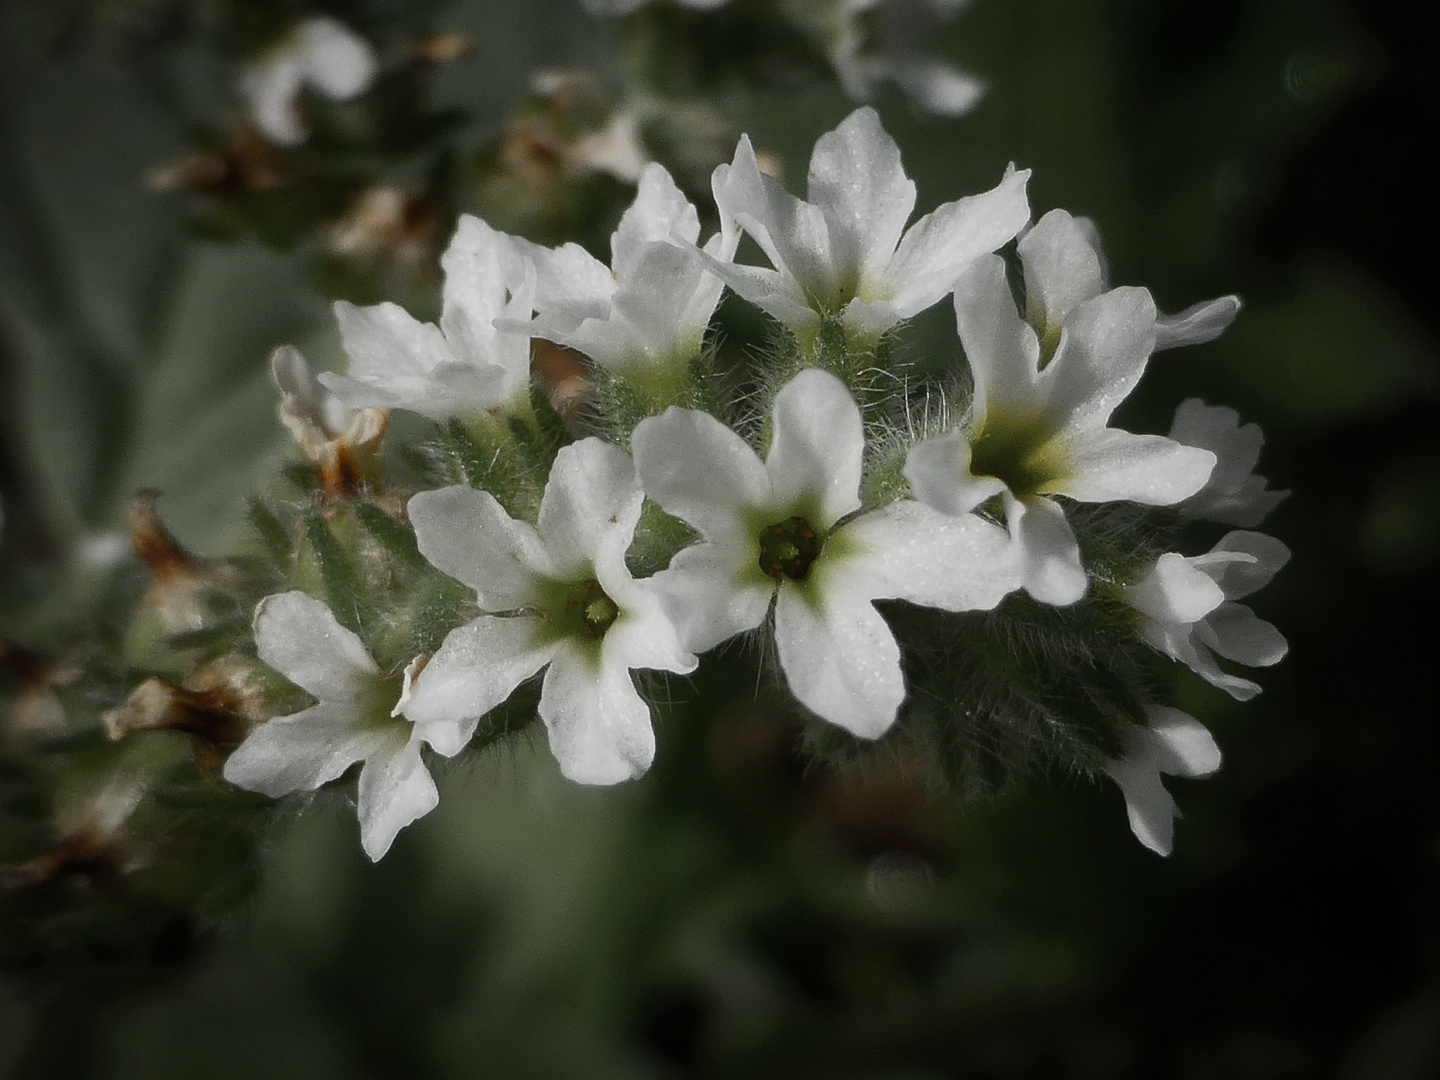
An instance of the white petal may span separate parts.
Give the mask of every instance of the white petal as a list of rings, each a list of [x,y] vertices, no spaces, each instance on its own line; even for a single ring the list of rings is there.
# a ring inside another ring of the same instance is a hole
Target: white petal
[[[1055,606],[1067,606],[1084,597],[1088,584],[1076,539],[1061,507],[1051,499],[1035,498],[1023,501],[1007,494],[1005,501],[1007,522],[1017,552],[1023,587],[1035,600]]]
[[[909,56],[889,66],[892,77],[921,108],[935,115],[954,118],[967,114],[974,109],[984,95],[988,84],[949,64],[931,57]]]
[[[554,459],[537,518],[537,529],[555,566],[557,576],[563,580],[576,573],[587,573],[603,545],[618,546],[621,554],[629,546],[644,500],[630,457],[616,447],[591,437],[562,448]]]
[[[798,334],[813,333],[820,323],[820,316],[811,301],[790,276],[771,269],[733,263],[713,257],[705,257],[706,266],[737,294]]]
[[[254,617],[254,633],[258,655],[262,661],[322,701],[351,702],[367,696],[380,672],[357,634],[342,626],[324,603],[299,591],[267,596],[258,603]]]
[[[358,783],[357,815],[360,823],[362,846],[372,861],[378,861],[388,850],[399,831],[435,808],[439,801],[438,791],[421,758],[419,741],[411,739],[389,753],[380,753],[370,758],[362,769]]]
[[[774,493],[775,506],[783,508],[810,501],[821,520],[810,523],[819,528],[829,528],[836,520],[860,506],[859,490],[864,450],[864,436],[860,411],[844,384],[834,375],[818,369],[803,370],[776,395],[773,412],[773,440],[765,465]]]
[[[672,407],[660,416],[641,421],[631,437],[635,468],[646,495],[665,511],[698,529],[707,539],[738,543],[744,530],[743,511],[771,501],[771,485],[762,461],[739,435],[714,417],[698,411]]]
[[[1215,466],[1215,455],[1207,450],[1183,445],[1163,436],[1135,434],[1108,428],[1078,432],[1067,447],[1067,463],[1071,474],[1045,490],[1086,502],[1130,501],[1151,506],[1172,506],[1197,492],[1206,482]]]
[[[623,280],[632,276],[639,258],[650,244],[671,239],[695,243],[699,234],[699,218],[695,207],[687,200],[665,168],[656,162],[646,166],[640,176],[635,200],[622,216],[611,242],[613,272],[617,279]]]
[[[528,606],[538,601],[537,576],[553,576],[554,568],[533,526],[511,518],[491,495],[463,485],[415,494],[406,507],[420,551],[436,568],[475,590],[481,607],[489,611],[508,611]]]
[[[425,376],[438,365],[455,359],[441,331],[434,325],[420,322],[398,305],[387,302],[367,307],[358,307],[345,301],[336,301],[334,308],[344,349],[349,359],[348,375],[357,380],[375,379],[382,385],[398,376]]]
[[[883,277],[883,292],[891,298],[900,318],[908,318],[931,306],[954,288],[961,271],[978,257],[992,252],[1012,239],[1030,218],[1026,191],[1030,170],[1016,171],[1011,167],[997,187],[988,192],[947,203],[923,217],[907,231]]]
[[[866,552],[847,560],[844,570],[868,598],[892,598],[950,611],[991,610],[1004,596],[1020,586],[1019,566],[1006,531],[974,515],[953,516],[910,500],[899,500],[849,522],[834,534],[848,544],[859,544]],[[825,581],[828,571],[823,552],[815,567]]]
[[[1264,534],[1243,530],[1236,530],[1225,535],[1212,550],[1213,554],[1234,553],[1249,555],[1250,559],[1225,561],[1215,578],[1229,600],[1238,600],[1250,595],[1267,584],[1288,561],[1291,554],[1287,546],[1277,539]]]
[[[1247,701],[1259,694],[1263,688],[1257,682],[1229,673],[1220,667],[1210,649],[1200,641],[1198,631],[1204,627],[1203,623],[1195,628],[1197,632],[1186,640],[1171,642],[1179,647],[1171,650],[1171,655],[1184,664],[1210,684],[1228,693],[1237,700]]]
[[[1195,777],[1209,775],[1219,768],[1221,757],[1219,749],[1207,730],[1191,717],[1175,709],[1154,706],[1149,709],[1150,723],[1148,728],[1134,730],[1126,758],[1108,763],[1106,770],[1124,793],[1132,831],[1144,845],[1162,855],[1169,855],[1173,844],[1174,819],[1179,815],[1174,801],[1161,783],[1161,774]]]
[[[296,714],[271,719],[254,730],[228,758],[222,771],[226,780],[239,787],[275,797],[301,790],[312,790],[342,775],[353,763],[363,760],[385,745],[392,735],[387,730],[364,726],[362,718],[347,704],[326,701]]]
[[[1130,394],[1142,375],[1153,347],[1155,308],[1148,290],[1122,286],[1078,305],[1066,319],[1054,357],[1040,378],[1048,396],[1048,411],[1057,423],[1072,432],[1103,427],[1114,409]]]
[[[1124,587],[1123,594],[1127,603],[1143,615],[1170,626],[1187,626],[1197,622],[1224,602],[1224,594],[1210,577],[1178,553],[1167,553],[1160,556],[1154,568],[1138,583]]]
[[[282,50],[247,67],[241,75],[240,91],[249,103],[251,120],[267,140],[279,146],[295,146],[304,142],[309,132],[298,105],[298,95],[304,77],[300,63],[291,50]]]
[[[988,499],[1006,490],[1004,482],[994,477],[974,477],[969,471],[971,448],[968,439],[957,431],[918,442],[908,451],[903,473],[917,500],[944,513],[958,515],[969,513]]]
[[[321,16],[306,20],[298,28],[301,43],[298,52],[307,79],[329,98],[344,101],[359,95],[370,87],[378,71],[378,63],[374,48],[365,39],[336,19]]]
[[[1225,603],[1218,607],[1197,630],[1198,638],[1223,658],[1254,667],[1267,667],[1278,663],[1288,653],[1288,646],[1284,638],[1274,625],[1256,616],[1248,607],[1235,603]]]
[[[828,226],[820,209],[791,195],[777,180],[759,171],[748,136],[741,136],[732,165],[718,165],[712,177],[712,191],[722,216],[736,222],[758,243],[775,268],[792,282],[799,293],[789,292],[793,299],[805,298],[811,305],[827,306],[840,300],[837,290],[839,285],[829,245]],[[714,267],[743,296],[742,284]]]
[[[832,274],[843,283],[876,280],[894,254],[914,206],[916,188],[904,173],[899,148],[883,127],[875,110],[866,106],[853,111],[837,128],[821,136],[815,144],[808,171],[808,198],[821,211],[828,229]]]
[[[1239,414],[1231,408],[1209,406],[1196,397],[1183,402],[1177,410],[1169,436],[1182,443],[1207,449],[1216,454],[1217,465],[1205,487],[1179,507],[1184,516],[1239,526],[1256,526],[1287,496],[1288,492],[1266,490],[1266,480],[1253,472],[1258,462],[1263,444],[1263,434],[1258,424],[1240,424]]]
[[[495,319],[529,320],[535,286],[534,271],[508,237],[472,215],[461,215],[455,235],[441,259],[445,279],[441,327],[455,359],[477,367],[498,367],[490,406],[504,405],[529,384],[529,334],[496,329]],[[517,303],[506,303],[512,293]]]
[[[593,655],[565,645],[557,654],[545,674],[538,711],[547,728],[550,748],[566,778],[584,784],[612,784],[639,777],[649,768],[656,748],[649,707],[635,689],[629,670],[621,665],[596,663]]]
[[[536,673],[554,654],[556,645],[543,639],[541,620],[533,617],[505,617],[483,616],[450,632],[414,683],[403,715],[426,729],[426,738],[441,753],[449,757],[459,750],[473,733],[480,718],[505,701],[521,683]],[[448,734],[441,725],[453,725]]]
[[[840,588],[827,591],[816,607],[798,590],[788,584],[780,589],[775,608],[775,642],[788,687],[799,701],[817,715],[861,738],[876,739],[891,727],[906,693],[900,662],[900,650],[888,625],[867,599]]]
[[[1022,261],[1026,291],[1027,317],[1032,324],[1041,329],[1059,329],[1071,312],[1082,303],[1101,295],[1105,285],[1102,263],[1085,231],[1067,211],[1057,209],[1047,213],[1020,239],[1017,249]]]
[[[281,393],[280,418],[306,456],[321,454],[326,442],[345,432],[357,415],[322,386],[301,353],[291,345],[281,345],[271,355],[272,376]]]
[[[546,248],[517,238],[513,241],[517,250],[529,258],[537,271],[536,304],[543,320],[558,312],[574,325],[584,318],[603,318],[608,315],[611,297],[617,285],[611,270],[576,243],[568,243],[557,249]]]
[[[676,625],[667,613],[661,596],[650,580],[636,581],[626,573],[622,582],[611,576],[601,576],[599,583],[620,609],[620,616],[606,631],[602,644],[602,664],[630,669],[660,670],[687,675],[699,665],[696,656],[681,644]]]
[[[954,296],[957,326],[974,383],[973,423],[978,427],[991,409],[1002,409],[1024,415],[1038,412],[1041,406],[1038,378],[1040,343],[1033,329],[1021,319],[1010,292],[1004,261],[999,256],[985,255],[976,260],[956,282]]]
[[[598,362],[614,368],[648,358],[661,361],[683,363],[698,355],[714,304],[707,310],[693,308],[697,293],[703,289],[718,303],[720,288],[710,286],[719,280],[705,268],[697,248],[685,249],[666,242],[646,244],[636,261],[632,276],[624,282],[614,297],[612,320],[623,320],[628,329],[627,345],[622,354],[608,349],[608,355],[587,352]]]
[[[1155,351],[1209,342],[1219,337],[1238,315],[1242,305],[1238,296],[1230,295],[1194,305],[1175,315],[1161,315],[1157,317]]]
[[[673,557],[668,568],[649,579],[676,628],[681,645],[692,652],[703,653],[738,633],[755,628],[763,622],[774,592],[774,584],[743,573],[748,568],[738,561],[748,557],[757,563],[754,569],[758,572],[758,556],[754,546],[705,544],[685,548]]]

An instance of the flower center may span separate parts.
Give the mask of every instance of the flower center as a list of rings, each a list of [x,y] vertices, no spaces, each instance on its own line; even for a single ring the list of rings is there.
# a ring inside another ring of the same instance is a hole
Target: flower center
[[[619,616],[619,608],[594,578],[580,582],[564,585],[561,590],[560,602],[552,612],[552,617],[567,633],[595,640],[600,639]]]
[[[990,476],[1001,480],[1015,496],[1024,497],[1042,493],[1068,473],[1062,446],[1048,424],[1039,416],[992,413],[986,419],[981,429],[971,442],[970,473],[974,476]]]
[[[783,521],[766,527],[761,533],[759,539],[760,552],[758,562],[761,571],[778,582],[783,577],[798,581],[805,579],[824,545],[825,537],[800,516],[793,516]]]

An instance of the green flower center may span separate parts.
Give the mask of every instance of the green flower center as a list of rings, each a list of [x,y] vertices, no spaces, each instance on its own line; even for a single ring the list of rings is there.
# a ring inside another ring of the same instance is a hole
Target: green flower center
[[[1044,493],[1069,474],[1063,444],[1043,418],[1037,415],[993,413],[986,418],[981,429],[971,442],[970,472],[974,476],[988,476],[998,478],[1019,498]]]
[[[619,608],[594,578],[577,582],[553,582],[543,612],[548,630],[556,637],[578,638],[599,641],[620,615]]]
[[[822,551],[825,541],[825,535],[816,529],[803,517],[793,516],[783,521],[766,527],[760,533],[758,565],[762,572],[778,582],[782,577],[797,581],[803,581],[808,575],[811,567]]]

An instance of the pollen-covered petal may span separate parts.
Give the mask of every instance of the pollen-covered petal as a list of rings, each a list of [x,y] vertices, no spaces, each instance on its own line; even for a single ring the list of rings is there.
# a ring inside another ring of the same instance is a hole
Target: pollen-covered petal
[[[738,634],[756,627],[763,622],[774,592],[774,584],[743,576],[741,559],[758,559],[753,545],[721,545],[704,543],[685,548],[673,557],[668,568],[649,579],[674,625],[682,646],[695,653],[702,653]]]
[[[553,561],[559,579],[587,571],[601,545],[618,545],[622,553],[629,545],[641,511],[643,497],[630,456],[618,448],[591,436],[561,449],[555,457],[538,512],[537,529]]]
[[[385,729],[367,728],[350,704],[325,701],[299,713],[274,718],[257,727],[228,758],[222,771],[226,780],[239,787],[276,798],[299,790],[312,790],[339,777],[354,763],[365,759],[385,744],[390,735]]]
[[[970,474],[971,448],[969,440],[957,431],[918,442],[908,451],[903,473],[916,499],[946,514],[958,515],[969,513],[984,502],[1006,490],[1005,482],[990,476],[976,477]]]
[[[808,500],[814,503],[821,519],[811,524],[824,529],[860,506],[859,490],[864,452],[864,436],[860,412],[844,383],[830,373],[814,368],[803,370],[776,395],[773,411],[773,440],[765,466],[770,479],[776,507],[791,507]]]
[[[991,409],[1001,409],[1019,414],[1035,413],[1041,405],[1037,381],[1041,346],[1033,329],[1020,317],[1009,288],[1004,261],[997,255],[983,255],[965,270],[955,284],[954,298],[957,326],[974,384],[973,425],[980,426]]]
[[[398,737],[401,742],[393,751],[378,753],[365,762],[358,780],[357,816],[360,824],[362,846],[371,861],[378,861],[389,849],[399,831],[435,808],[439,801],[438,791],[421,757],[419,740],[406,740],[402,732]]]
[[[718,419],[700,411],[671,407],[660,416],[645,419],[636,427],[632,439],[635,467],[645,494],[669,514],[681,519],[710,539],[725,542],[737,542],[743,532],[742,511],[769,503],[772,489],[764,465],[745,440]]]
[[[899,647],[890,628],[868,599],[842,589],[827,590],[817,605],[793,587],[782,587],[776,601],[774,635],[780,662],[789,690],[803,705],[822,718],[861,738],[876,739],[892,727],[906,692],[901,668]]]
[[[1274,625],[1258,617],[1247,607],[1238,603],[1228,602],[1221,605],[1196,628],[1197,637],[1223,658],[1254,667],[1267,667],[1278,663],[1288,653],[1288,644]]]
[[[1224,594],[1210,576],[1194,566],[1183,556],[1173,552],[1161,555],[1153,569],[1141,581],[1122,589],[1126,602],[1138,612],[1168,626],[1186,626],[1198,622],[1224,602]]]
[[[1016,171],[1012,166],[993,190],[946,203],[917,221],[905,234],[893,258],[882,274],[882,292],[889,297],[899,318],[909,318],[930,307],[953,289],[963,269],[978,257],[993,252],[1014,237],[1030,218],[1026,188],[1030,174],[1029,170]]]
[[[258,603],[254,617],[254,633],[259,659],[322,701],[350,702],[366,696],[380,672],[365,647],[356,634],[341,625],[324,602],[298,591],[267,596]]]
[[[954,516],[910,500],[899,500],[852,520],[836,531],[835,537],[860,546],[864,552],[844,561],[842,570],[864,597],[901,599],[919,605],[957,611],[993,609],[1003,597],[1020,586],[1019,564],[1005,530],[973,514]]]
[[[1155,309],[1151,296],[1144,288],[1120,287],[1077,305],[1066,319],[1054,356],[1040,378],[1047,400],[1047,409],[1057,425],[1071,434],[1104,427],[1114,409],[1132,392],[1142,375],[1153,348]]]
[[[1060,505],[1047,498],[1017,499],[1007,493],[1005,501],[1007,523],[1019,563],[1023,589],[1038,601],[1055,606],[1067,606],[1084,597],[1088,584],[1076,539]]]
[[[370,87],[378,71],[378,61],[374,49],[367,40],[336,19],[320,16],[305,20],[297,29],[300,41],[297,52],[307,80],[328,97],[342,101],[358,96]]]
[[[1219,749],[1207,730],[1190,716],[1172,708],[1151,706],[1149,727],[1131,732],[1126,757],[1106,764],[1105,769],[1124,794],[1131,829],[1142,844],[1161,855],[1169,855],[1173,845],[1174,820],[1179,814],[1173,799],[1161,782],[1161,774],[1195,777],[1209,775],[1219,768],[1221,757]]]
[[[461,485],[415,494],[406,507],[420,551],[436,568],[475,590],[481,607],[489,611],[505,611],[530,606],[538,597],[536,577],[553,575],[552,563],[533,526],[511,518],[491,494]]]
[[[1215,465],[1215,455],[1207,450],[1182,444],[1163,436],[1135,434],[1114,428],[1079,431],[1067,444],[1068,475],[1044,489],[1049,493],[1062,494],[1079,501],[1095,503],[1124,500],[1152,506],[1167,506],[1177,504],[1203,488]]]
[[[915,203],[916,189],[903,170],[899,147],[884,128],[875,110],[867,106],[854,110],[839,126],[818,138],[811,156],[808,174],[808,199],[822,212],[828,229],[830,253],[837,276],[842,280],[867,280],[876,279],[894,254]]]
[[[517,686],[536,673],[554,654],[556,645],[543,640],[539,618],[483,616],[451,631],[414,683],[403,713],[409,720],[425,727],[427,740],[441,753],[450,757],[467,742],[480,718],[509,698]],[[441,725],[455,725],[448,737]]]
[[[1020,240],[1016,247],[1023,266],[1027,305],[1027,319],[1041,330],[1060,327],[1070,313],[1082,303],[1101,295],[1105,287],[1105,274],[1103,264],[1084,227],[1066,211],[1058,209],[1046,213]]]
[[[1218,338],[1236,318],[1242,306],[1239,296],[1229,295],[1193,305],[1176,315],[1158,315],[1156,322],[1156,342],[1154,351],[1205,343]]]
[[[638,777],[648,769],[654,757],[655,741],[649,706],[636,690],[629,670],[622,665],[602,663],[581,648],[562,644],[544,677],[538,711],[546,726],[551,751],[567,779],[586,784],[612,784]]]

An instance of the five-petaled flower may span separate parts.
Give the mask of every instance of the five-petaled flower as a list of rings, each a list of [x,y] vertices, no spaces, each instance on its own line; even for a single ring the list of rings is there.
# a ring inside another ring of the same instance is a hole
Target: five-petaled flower
[[[1030,218],[1026,190],[1029,172],[1009,169],[998,186],[988,192],[944,204],[906,229],[916,198],[915,184],[904,173],[898,148],[872,108],[862,107],[817,141],[809,164],[808,202],[794,197],[776,179],[761,173],[748,137],[741,137],[733,163],[716,167],[711,186],[723,220],[731,220],[758,242],[774,269],[711,260],[711,265],[734,291],[770,314],[806,340],[813,338],[825,318],[838,319],[857,343],[873,342],[886,330],[934,305],[952,290],[961,271],[974,259],[1010,241]]]
[[[436,420],[495,410],[512,413],[528,405],[531,340],[526,333],[495,326],[497,320],[529,323],[535,290],[534,270],[512,239],[474,216],[464,215],[442,260],[445,278],[440,326],[420,322],[392,302],[362,308],[340,300],[334,307],[349,365],[347,376],[322,372],[317,378],[341,401],[353,408],[405,409]]]
[[[457,726],[450,723],[416,724],[402,716],[414,669],[420,665],[413,662],[402,675],[388,676],[379,669],[357,634],[342,626],[324,602],[297,591],[268,596],[257,607],[253,626],[259,658],[317,699],[316,704],[297,713],[271,719],[254,730],[227,760],[222,774],[239,787],[276,797],[300,790],[312,790],[341,776],[353,763],[364,762],[358,781],[358,813],[363,848],[373,861],[385,855],[399,830],[435,808],[439,796],[420,755],[422,742],[450,756],[464,745]]]
[[[872,601],[892,598],[952,611],[991,609],[1019,583],[1004,531],[974,515],[949,516],[907,499],[858,515],[865,439],[860,411],[840,379],[824,371],[809,368],[780,390],[773,405],[773,440],[764,462],[739,435],[709,414],[676,408],[641,422],[632,437],[636,464],[646,494],[667,512],[698,530],[703,541],[681,550],[653,581],[664,593],[687,647],[701,653],[738,633],[760,626],[774,600],[774,637],[785,680],[795,697],[814,713],[862,738],[877,738],[892,726],[906,694],[899,645]]]
[[[611,784],[638,776],[648,769],[656,749],[649,707],[633,685],[632,668],[689,673],[698,661],[684,649],[650,584],[633,579],[624,562],[644,502],[629,456],[615,447],[591,437],[560,450],[550,473],[535,525],[512,519],[490,494],[461,486],[416,494],[408,504],[420,551],[439,569],[474,589],[483,615],[451,632],[414,685],[405,713],[418,723],[458,723],[468,739],[482,716],[506,700],[521,683],[546,667],[538,708],[563,775],[582,783]]]
[[[1224,536],[1208,554],[1188,558],[1175,553],[1164,553],[1143,579],[1122,589],[1123,599],[1141,615],[1140,635],[1153,647],[1192,669],[1207,681],[1243,701],[1261,692],[1259,684],[1223,671],[1214,655],[1255,668],[1277,664],[1287,652],[1287,644],[1277,629],[1237,601],[1265,586],[1291,557],[1288,548],[1278,540],[1260,533],[1236,530]]]
[[[904,471],[918,499],[948,513],[963,514],[998,496],[1021,559],[1025,590],[1042,602],[1065,606],[1083,597],[1088,583],[1075,536],[1056,495],[1087,503],[1126,500],[1153,506],[1170,506],[1196,493],[1211,475],[1215,454],[1162,436],[1134,434],[1108,426],[1111,414],[1136,386],[1157,343],[1157,313],[1149,292],[1139,287],[1104,290],[1100,259],[1079,221],[1060,211],[1051,211],[1018,243],[1026,285],[1026,317],[1017,312],[1001,257],[986,254],[963,274],[955,290],[957,324],[975,385],[968,426],[918,443],[909,453]]]

